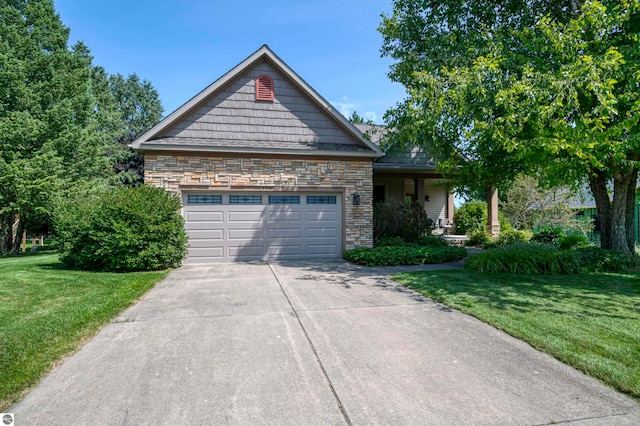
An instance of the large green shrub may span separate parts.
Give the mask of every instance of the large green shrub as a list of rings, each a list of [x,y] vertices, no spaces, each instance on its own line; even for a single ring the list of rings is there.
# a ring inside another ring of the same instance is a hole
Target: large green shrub
[[[401,237],[383,237],[376,241],[374,245],[376,247],[393,247],[414,246],[437,247],[441,247],[449,245],[447,241],[441,236],[431,235],[423,235],[416,238],[414,242],[410,243],[405,242]]]
[[[521,242],[525,242],[533,236],[530,232],[513,229],[508,229],[510,230],[501,231],[500,235],[496,241],[498,245],[505,245],[517,243]]]
[[[379,247],[371,248],[361,247],[345,251],[344,258],[349,261],[358,264],[369,266],[417,265],[422,264],[431,264],[456,261],[464,258],[467,253],[465,249],[461,247],[445,246],[407,246],[403,247]]]
[[[613,273],[622,272],[632,267],[637,267],[637,258],[617,251],[605,249],[598,247],[584,247],[565,251],[575,253],[579,258],[583,269],[587,271],[600,272],[611,272]]]
[[[511,244],[519,243],[523,243],[527,241],[532,237],[532,233],[529,231],[523,231],[514,229],[510,229],[505,231],[501,231],[500,236],[489,243],[485,244],[485,249],[491,249]]]
[[[397,237],[383,237],[379,239],[375,242],[375,247],[386,247],[401,246],[405,246],[406,244],[403,238],[399,237],[395,236]]]
[[[483,272],[529,274],[574,274],[586,272],[619,272],[632,264],[633,259],[619,252],[597,248],[584,248],[568,250],[559,250],[557,246],[550,244],[538,244],[516,243],[479,253],[470,256],[465,265],[466,268]]]
[[[563,231],[559,228],[543,228],[533,235],[530,241],[545,244],[549,244],[558,245],[560,240],[563,236]]]
[[[437,247],[441,247],[450,246],[446,239],[441,236],[433,235],[424,235],[417,238],[415,242],[418,246]]]
[[[581,235],[568,235],[560,238],[558,244],[560,249],[563,250],[579,247],[587,247],[590,245],[589,240],[585,237]]]
[[[183,219],[178,212],[181,207],[178,195],[168,193],[164,189],[148,186],[141,186],[134,188],[112,188],[92,194],[79,194],[63,203],[56,210],[56,230],[58,234],[57,242],[61,261],[69,267],[77,269],[113,271],[128,271],[155,270],[178,266],[186,254],[186,238]]]
[[[479,201],[468,201],[456,210],[454,214],[454,221],[456,233],[461,234],[470,234],[483,231],[486,227],[487,217],[487,206],[485,202]]]
[[[483,230],[477,231],[471,233],[468,240],[465,242],[465,246],[471,246],[471,247],[483,245],[489,242],[492,238]]]
[[[389,238],[400,237],[406,242],[410,243],[415,241],[419,237],[430,233],[434,228],[434,222],[428,218],[426,213],[422,207],[417,203],[412,204],[407,202],[400,202],[392,199],[386,202],[381,202],[374,204],[374,218],[373,222],[374,228],[374,242],[384,238]]]

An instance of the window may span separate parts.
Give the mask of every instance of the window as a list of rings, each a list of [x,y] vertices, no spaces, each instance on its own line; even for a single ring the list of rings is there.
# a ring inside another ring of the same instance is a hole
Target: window
[[[255,91],[256,101],[267,101],[274,102],[274,87],[273,80],[269,76],[265,75],[260,75],[256,80],[256,84]]]
[[[187,204],[222,204],[222,195],[187,195]]]
[[[269,196],[269,204],[300,204],[300,196],[283,196],[280,195],[276,196]]]
[[[262,196],[258,195],[229,195],[229,204],[262,204]]]
[[[337,200],[337,196],[307,196],[307,204],[336,204]]]

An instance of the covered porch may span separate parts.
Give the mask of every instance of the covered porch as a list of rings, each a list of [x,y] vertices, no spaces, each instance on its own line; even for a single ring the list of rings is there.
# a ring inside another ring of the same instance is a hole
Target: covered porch
[[[435,227],[434,234],[444,234],[453,233],[454,196],[446,182],[439,175],[432,173],[380,171],[374,167],[373,192],[373,202],[385,202],[391,199],[402,202],[421,203],[429,219],[433,220]]]
[[[373,169],[373,203],[391,200],[417,202],[422,205],[429,218],[434,221],[435,229],[433,234],[451,234],[455,233],[454,212],[454,198],[453,189],[436,169],[436,162],[433,156],[423,147],[411,146],[396,146],[385,149],[385,155],[375,161]],[[498,194],[495,188],[487,188],[488,217],[486,226],[488,234],[494,237],[499,236],[498,207]],[[386,127],[367,124],[356,124],[357,128],[363,132],[374,144],[381,145],[388,131]]]

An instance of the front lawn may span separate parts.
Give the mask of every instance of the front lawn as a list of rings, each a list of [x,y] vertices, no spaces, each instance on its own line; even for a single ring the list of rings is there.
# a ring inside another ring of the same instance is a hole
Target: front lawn
[[[17,400],[23,392],[33,385],[59,360],[79,347],[84,340],[94,335],[100,327],[130,305],[166,275],[167,271],[128,273],[99,273],[67,270],[63,269],[55,253],[36,253],[27,256],[0,258],[0,412]]]
[[[548,276],[481,273],[467,270],[449,270],[398,274],[393,277],[398,282],[448,306],[469,314],[529,343],[533,346],[635,398],[640,400],[640,274],[612,274],[598,273],[564,276]]]

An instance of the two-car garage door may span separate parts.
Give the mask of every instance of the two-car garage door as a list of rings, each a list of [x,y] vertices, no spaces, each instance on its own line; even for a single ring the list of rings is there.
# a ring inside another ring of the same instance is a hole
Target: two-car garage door
[[[337,257],[341,255],[342,225],[341,214],[342,210],[340,194],[334,193],[224,193],[216,192],[210,193],[195,192],[183,194],[184,214],[189,241],[188,260],[194,262],[261,259],[279,259],[325,257]]]

